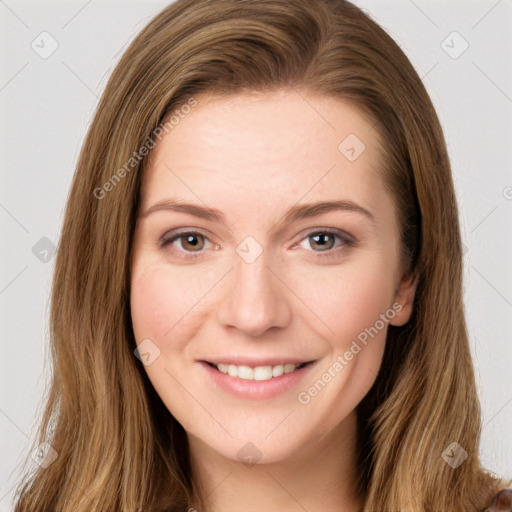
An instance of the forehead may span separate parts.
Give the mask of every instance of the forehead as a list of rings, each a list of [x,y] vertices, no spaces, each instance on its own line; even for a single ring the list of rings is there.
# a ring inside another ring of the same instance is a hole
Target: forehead
[[[142,189],[142,204],[147,207],[149,203],[164,199],[170,195],[184,199],[193,199],[214,205],[230,200],[230,204],[252,205],[256,209],[264,204],[278,211],[280,203],[297,203],[303,196],[306,200],[347,198],[364,202],[378,204],[384,187],[380,178],[381,140],[371,121],[356,106],[337,98],[292,90],[268,93],[247,93],[226,97],[203,95],[196,97],[197,105],[190,109],[157,144],[149,159]]]

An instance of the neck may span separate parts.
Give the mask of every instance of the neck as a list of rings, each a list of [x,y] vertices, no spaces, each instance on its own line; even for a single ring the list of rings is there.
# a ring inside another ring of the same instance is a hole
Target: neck
[[[354,412],[334,429],[323,435],[308,448],[295,453],[285,460],[273,463],[249,465],[224,457],[197,438],[189,436],[190,453],[194,477],[202,492],[206,508],[198,512],[259,512],[263,510],[278,510],[282,512],[321,510],[328,512],[359,512],[362,508],[362,501],[357,492],[357,435],[356,416]]]

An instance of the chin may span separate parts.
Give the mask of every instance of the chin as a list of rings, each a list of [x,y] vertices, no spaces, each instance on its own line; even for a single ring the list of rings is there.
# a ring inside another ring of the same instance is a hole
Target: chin
[[[228,428],[233,437],[226,433],[223,437],[212,436],[210,432],[197,432],[193,434],[189,433],[189,438],[201,444],[224,458],[251,466],[258,464],[271,464],[299,458],[320,440],[326,433],[325,428],[318,428],[319,432],[316,435],[311,425],[304,426],[303,433],[296,429],[291,433],[289,428],[284,428],[279,431],[279,422],[268,422],[273,427],[267,429],[267,421],[263,429],[261,422],[257,425],[252,424]]]

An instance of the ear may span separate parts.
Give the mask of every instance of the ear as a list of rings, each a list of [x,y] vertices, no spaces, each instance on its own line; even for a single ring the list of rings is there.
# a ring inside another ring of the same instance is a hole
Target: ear
[[[394,317],[389,323],[395,326],[403,326],[408,322],[411,316],[413,308],[415,294],[417,285],[418,277],[416,272],[412,272],[403,276],[396,290],[395,295],[393,309],[395,309],[396,313]]]

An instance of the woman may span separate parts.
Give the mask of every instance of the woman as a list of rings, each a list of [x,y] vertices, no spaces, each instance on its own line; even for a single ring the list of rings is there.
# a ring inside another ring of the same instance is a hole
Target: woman
[[[480,465],[478,451],[481,420],[462,304],[462,256],[457,207],[443,133],[428,95],[408,59],[388,35],[360,10],[347,1],[223,0],[178,0],[158,15],[131,44],[110,78],[82,150],[65,215],[52,292],[51,325],[54,378],[41,428],[39,470],[20,488],[16,511],[132,511],[337,510],[351,512],[482,511],[488,509],[495,494],[511,483],[490,475]],[[507,490],[491,506],[503,506]]]

